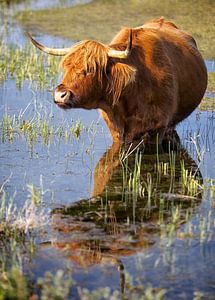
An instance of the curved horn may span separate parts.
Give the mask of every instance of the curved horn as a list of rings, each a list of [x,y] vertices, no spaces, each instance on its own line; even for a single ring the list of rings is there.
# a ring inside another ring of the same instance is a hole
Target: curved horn
[[[62,48],[56,49],[58,48],[50,48],[46,47],[39,43],[34,39],[32,37],[27,31],[26,34],[30,39],[33,44],[42,51],[49,54],[57,56],[63,56],[67,54],[71,49],[72,48]]]
[[[130,29],[129,35],[128,42],[126,50],[122,51],[117,50],[109,48],[111,49],[108,52],[108,56],[114,58],[120,58],[124,59],[128,57],[130,55],[132,47],[132,29]]]

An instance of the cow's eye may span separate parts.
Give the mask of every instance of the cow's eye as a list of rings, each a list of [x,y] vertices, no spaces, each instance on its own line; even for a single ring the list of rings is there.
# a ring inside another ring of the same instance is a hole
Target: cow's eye
[[[83,77],[91,75],[93,73],[90,71],[83,70],[79,72],[76,73],[80,76],[85,76]]]
[[[86,76],[88,76],[94,73],[90,71],[88,71],[87,73],[86,71]]]
[[[81,70],[83,71],[78,71],[75,73],[79,76],[86,76],[87,74],[85,70]]]

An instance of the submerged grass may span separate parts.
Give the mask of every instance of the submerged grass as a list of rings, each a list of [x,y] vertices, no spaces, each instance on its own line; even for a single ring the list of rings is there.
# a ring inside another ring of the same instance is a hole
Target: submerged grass
[[[35,187],[31,184],[27,185],[29,194],[28,197],[21,209],[19,209],[15,203],[14,198],[15,200],[15,194],[8,199],[5,191],[3,191],[0,200],[1,205],[0,208],[0,233],[6,237],[13,235],[12,236],[18,240],[23,237],[23,233],[26,234],[30,231],[34,229],[39,229],[46,226],[48,222],[48,216],[42,207],[40,207],[41,202],[41,198],[40,191]]]
[[[122,295],[119,289],[112,290],[108,287],[104,288],[99,287],[92,290],[88,290],[77,286],[70,273],[64,270],[57,270],[56,273],[48,272],[34,282],[30,281],[25,274],[21,263],[22,259],[17,261],[17,252],[20,256],[18,246],[23,240],[26,244],[26,234],[29,239],[34,226],[31,219],[37,220],[37,229],[39,224],[46,226],[45,222],[42,215],[34,214],[26,214],[26,209],[31,211],[32,206],[36,209],[42,202],[41,194],[42,190],[30,184],[28,187],[28,198],[29,202],[25,205],[25,210],[21,209],[20,213],[14,212],[13,205],[13,197],[8,201],[5,200],[5,193],[2,193],[0,216],[0,224],[6,223],[0,231],[0,244],[7,236],[15,240],[12,246],[14,258],[9,266],[5,265],[6,257],[0,255],[0,269],[1,273],[0,278],[0,299],[29,299],[30,295],[34,299],[70,299],[73,289],[78,290],[78,294],[77,299],[87,300],[90,299],[130,299],[159,300],[164,299],[168,289],[160,288],[153,288],[147,285],[145,286],[141,284],[141,279],[136,278],[132,281],[134,275],[126,277],[125,284],[125,289]],[[144,157],[139,149],[134,156],[134,163],[132,168],[127,161],[131,158],[128,156],[123,162],[122,171],[124,192],[132,194],[131,200],[136,201],[138,197],[145,197],[144,192],[139,193],[144,190],[148,199],[148,208],[151,202],[151,198],[157,198],[158,214],[159,216],[155,224],[159,229],[161,257],[155,263],[155,268],[160,260],[168,257],[169,251],[177,240],[184,241],[195,240],[196,243],[202,244],[210,240],[215,225],[213,217],[215,185],[214,180],[205,180],[203,184],[195,176],[192,172],[186,168],[182,160],[181,161],[180,180],[182,188],[181,195],[194,196],[186,198],[185,201],[194,202],[199,190],[203,191],[208,194],[210,201],[210,206],[206,213],[204,210],[197,210],[197,206],[189,204],[185,210],[179,202],[163,196],[161,192],[156,190],[156,180],[161,176],[174,178],[176,175],[175,153],[170,152],[168,161],[164,163],[162,157],[157,154],[158,158],[151,171],[147,173],[146,177],[142,177],[141,167],[144,163]],[[14,222],[12,217],[7,218],[13,213],[16,218]],[[168,205],[168,222],[166,222],[166,213]],[[16,234],[10,234],[17,228]],[[197,221],[192,219],[195,212],[195,217]],[[147,221],[142,225],[147,226]],[[149,227],[153,224],[149,221]],[[154,176],[157,171],[158,177]],[[24,223],[24,227],[19,226]]]
[[[37,279],[36,283],[31,282],[26,274],[23,272],[22,267],[17,261],[13,261],[11,267],[7,268],[1,267],[1,260],[0,262],[0,300],[4,300],[8,299],[13,300],[26,300],[33,299],[37,300],[39,299],[46,300],[53,299],[64,300],[69,299],[68,297],[73,280],[72,279],[71,274],[67,274],[62,270],[57,270],[55,274],[50,272],[46,272],[44,276]]]
[[[148,171],[143,175],[142,161],[144,156],[141,151],[137,151],[135,155],[133,170],[129,166],[129,156],[124,160],[121,161],[122,169],[122,189],[124,194],[130,195],[130,199],[137,199],[137,197],[143,198],[146,194],[148,198],[148,203],[151,203],[151,197],[161,197],[163,195],[170,200],[170,198],[174,199],[174,194],[171,193],[174,188],[174,184],[176,173],[176,158],[176,154],[173,150],[169,152],[169,162],[160,160],[162,161],[157,160],[157,163],[154,164],[152,172]],[[176,200],[178,196],[178,198],[191,200],[197,198],[203,189],[202,180],[198,175],[198,168],[195,172],[192,168],[185,166],[185,162],[182,158],[180,161],[180,178],[177,179],[181,187],[179,192],[175,195]],[[163,194],[156,190],[157,182],[161,182],[161,176],[165,177],[170,178],[169,183],[169,194]],[[160,156],[157,154],[158,158]]]
[[[36,229],[36,230],[47,225],[47,215],[44,214],[43,210],[39,211],[38,202],[37,204],[33,202],[34,195],[33,189],[29,190],[30,196],[29,200],[27,200],[22,208],[19,210],[14,202],[15,194],[7,200],[7,195],[2,186],[1,188],[0,201],[1,204],[0,209],[0,284],[0,300],[9,299],[29,299],[30,295],[28,280],[23,271],[24,267],[23,262],[31,259],[36,247],[33,235],[31,235],[32,230]]]
[[[56,81],[59,70],[59,60],[55,57],[46,55],[38,51],[29,45],[23,48],[5,45],[3,43],[0,47],[0,84],[4,81],[10,78],[15,78],[17,87],[21,88],[24,81],[27,80],[35,85],[40,88],[49,88],[55,86]]]
[[[15,209],[14,197],[8,202],[4,199],[6,194],[3,190],[1,201],[2,203],[0,218],[0,225],[4,224],[0,230],[0,244],[1,248],[0,259],[0,300],[11,299],[17,300],[38,299],[57,299],[62,300],[71,299],[71,292],[73,288],[78,289],[78,294],[76,298],[81,300],[88,299],[132,299],[158,300],[164,299],[165,289],[140,286],[137,287],[132,283],[130,275],[126,277],[125,284],[126,288],[122,296],[119,290],[112,291],[110,288],[98,288],[91,291],[85,288],[81,288],[77,286],[72,276],[71,268],[64,270],[58,269],[55,273],[51,272],[47,272],[42,276],[33,281],[25,269],[25,264],[27,260],[32,260],[38,246],[32,238],[33,234],[33,229],[40,229],[39,222],[45,228],[47,224],[44,220],[41,214],[35,215],[34,219],[38,226],[26,226],[26,223],[31,224],[31,215],[27,215],[28,221],[24,222],[26,215],[23,208],[19,211]],[[38,191],[32,184],[29,189],[28,199],[30,199],[30,202],[27,201],[25,206],[27,210],[31,210],[32,206],[37,208],[41,201],[39,200]],[[19,217],[23,218],[21,224]],[[37,199],[35,204],[35,193]]]
[[[0,277],[0,300],[11,299],[16,300],[25,300],[29,299],[29,293],[27,284],[27,280],[26,278],[21,271],[20,268],[14,266],[8,271],[3,271],[0,267],[1,272]]]
[[[143,178],[141,174],[141,168],[145,162],[141,152],[136,152],[133,168],[129,168],[129,163],[125,159],[122,170],[124,198],[134,202],[134,215],[137,198],[146,197],[148,208],[152,203],[152,199],[156,197],[159,217],[156,225],[160,230],[160,246],[163,257],[168,254],[169,249],[177,239],[184,241],[194,240],[201,244],[208,241],[213,233],[215,224],[213,218],[215,187],[214,179],[207,180],[202,184],[185,165],[182,159],[180,166],[181,195],[174,195],[174,183],[176,171],[175,152],[169,152],[169,161],[163,162],[161,157],[157,153],[157,161]],[[41,202],[41,190],[29,183],[28,190],[28,200],[21,211],[14,210],[13,197],[6,203],[6,194],[2,193],[0,212],[0,241],[6,241],[6,236],[14,241],[11,253],[12,260],[9,267],[5,265],[6,257],[0,255],[0,299],[40,299],[69,299],[69,293],[76,284],[70,276],[60,269],[54,273],[48,273],[34,282],[30,282],[23,270],[22,264],[14,258],[19,254],[18,246],[25,237],[35,226],[44,225],[48,222],[43,213],[39,215],[37,210]],[[86,22],[82,38],[88,31],[88,37],[98,37],[105,40],[112,36],[113,31],[117,31],[122,24],[129,25],[131,20],[135,26],[142,19],[158,16],[162,14],[180,23],[187,22],[185,28],[191,26],[196,33],[202,46],[206,37],[206,28],[208,32],[204,55],[211,55],[214,46],[207,48],[214,35],[214,31],[209,29],[212,11],[209,1],[201,2],[202,8],[199,7],[200,1],[195,2],[195,8],[193,1],[174,1],[166,0],[160,4],[155,1],[126,1],[127,5],[119,1],[102,1],[96,0],[92,4],[83,6],[83,13],[81,7],[76,7],[69,18],[75,23],[78,17],[80,22]],[[39,52],[31,47],[16,49],[1,45],[0,74],[2,81],[11,77],[16,78],[17,86],[22,87],[23,80],[35,81],[40,87],[45,88],[54,83],[58,69],[58,61]],[[56,127],[52,121],[39,116],[29,119],[5,115],[0,125],[2,142],[13,142],[16,138],[25,137],[30,147],[39,139],[45,145],[49,145],[50,141],[55,138],[68,142],[73,138],[79,138],[84,127],[81,122]],[[127,280],[124,296],[117,290],[113,291],[108,288],[100,288],[90,291],[86,289],[78,289],[79,299],[134,299],[157,300],[164,299],[167,291],[135,284]],[[190,202],[195,201],[200,191],[208,192],[211,206],[207,208],[207,212],[199,210],[196,216],[197,221],[193,221],[191,217],[195,211],[196,207],[188,208],[185,216],[185,211],[179,203],[174,204],[175,198],[180,198]],[[57,9],[53,18],[49,10],[49,22],[55,21],[47,31],[51,34],[61,22],[65,22],[64,18],[57,21],[63,13],[68,17],[69,10],[61,9],[58,16]],[[156,190],[157,184],[161,176],[170,177],[169,193],[165,195]],[[72,39],[77,32],[78,40],[81,36],[80,32],[66,24],[65,35],[69,34]],[[26,22],[27,26],[32,25],[35,19],[47,14],[47,11],[31,14],[31,20]],[[214,92],[214,84],[215,80],[214,73],[209,73],[209,90]],[[168,223],[165,223],[165,206],[170,203]],[[192,11],[192,21],[188,21],[189,15],[183,15],[187,7]],[[47,23],[40,22],[41,30],[46,30]],[[95,138],[97,132],[90,128],[89,133]],[[200,20],[206,27],[200,33]],[[98,36],[99,32],[107,32],[107,36]],[[197,19],[202,11],[203,17]],[[194,12],[191,8],[198,12],[196,17]],[[60,28],[55,34],[61,34]],[[95,24],[94,32],[90,31]],[[125,10],[130,10],[129,15]],[[162,8],[166,13],[161,13]],[[204,21],[207,14],[208,20]],[[6,52],[6,60],[3,59]],[[117,19],[113,14],[118,15]],[[88,17],[86,19],[86,9]],[[99,18],[103,18],[102,23]]]
[[[84,127],[83,123],[81,121],[71,122],[71,124],[63,124],[59,126],[54,125],[54,123],[51,118],[48,120],[45,118],[43,118],[39,115],[29,120],[27,120],[22,117],[11,116],[6,114],[5,113],[0,124],[1,134],[0,133],[1,142],[4,143],[8,140],[11,144],[15,140],[20,137],[24,137],[28,143],[31,148],[35,142],[41,141],[43,145],[49,145],[51,141],[55,138],[61,139],[68,143],[74,138],[78,139],[79,138]]]
[[[204,1],[200,0],[195,1],[191,0],[186,1],[184,0],[179,1],[167,0],[160,2],[156,0],[148,0],[144,1],[138,0],[127,0],[123,2],[119,0],[95,0],[90,3],[69,8],[50,9],[37,11],[25,11],[18,14],[17,19],[27,28],[31,30],[43,31],[53,35],[71,39],[72,40],[95,39],[107,43],[111,40],[116,32],[123,26],[138,26],[143,24],[146,20],[162,16],[175,22],[178,26],[192,34],[196,40],[202,53],[205,58],[215,58],[215,44],[211,42],[215,40],[215,31],[213,25],[214,22],[215,8],[213,1],[207,0]]]
[[[119,291],[115,291],[111,292],[111,289],[107,287],[103,288],[99,288],[95,290],[91,291],[90,291],[86,289],[79,289],[79,292],[80,300],[102,300],[106,299],[117,300],[121,299],[144,300],[161,300],[165,299],[166,290],[164,289],[158,289],[160,288],[155,289],[150,286],[147,287],[141,286],[136,287],[129,282],[127,282],[128,287],[124,294],[122,296]]]

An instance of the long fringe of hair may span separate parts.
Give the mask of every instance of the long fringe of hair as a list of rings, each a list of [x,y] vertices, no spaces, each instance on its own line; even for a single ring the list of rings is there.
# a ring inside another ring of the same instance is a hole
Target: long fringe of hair
[[[134,67],[118,62],[114,64],[113,63],[111,70],[111,76],[107,87],[107,91],[109,95],[110,100],[111,100],[113,105],[115,105],[118,101],[122,92],[128,84],[134,81],[135,81],[135,73],[136,71]]]
[[[83,41],[73,47],[71,51],[61,60],[61,65],[65,71],[75,70],[74,75],[70,74],[71,81],[79,71],[84,71],[87,73],[91,73],[95,76],[97,76],[98,80],[102,87],[103,76],[106,76],[108,81],[107,87],[107,91],[108,97],[114,106],[117,103],[124,88],[131,82],[135,80],[135,68],[126,64],[122,62],[118,62],[112,63],[111,70],[109,75],[107,75],[108,51],[108,47],[105,45],[95,41],[88,41]]]

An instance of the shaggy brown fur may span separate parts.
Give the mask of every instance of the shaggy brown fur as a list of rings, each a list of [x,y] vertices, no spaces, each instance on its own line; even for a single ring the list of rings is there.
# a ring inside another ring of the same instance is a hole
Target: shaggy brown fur
[[[74,47],[62,60],[62,64],[64,71],[64,79],[56,91],[69,91],[71,95],[67,104],[72,108],[84,108],[88,109],[99,108],[112,134],[114,141],[131,141],[147,135],[150,139],[159,132],[161,139],[196,108],[203,97],[207,84],[207,74],[204,62],[196,46],[195,40],[188,34],[178,28],[172,23],[161,19],[153,20],[139,27],[132,29],[132,47],[130,56],[125,59],[108,57],[108,52],[110,48],[118,50],[125,50],[131,28],[123,28],[115,37],[109,46],[93,41],[84,41]]]

